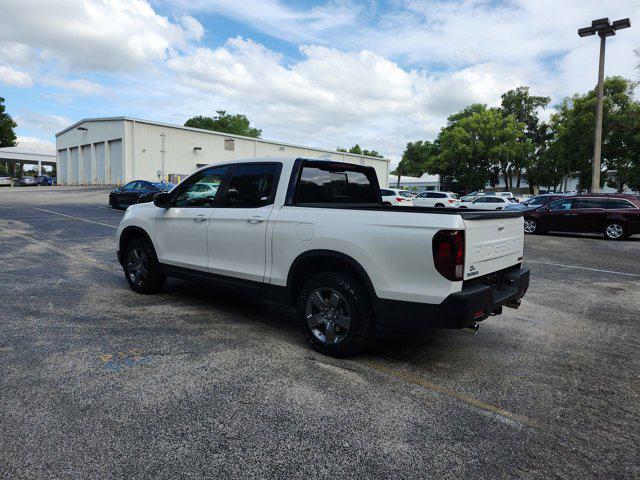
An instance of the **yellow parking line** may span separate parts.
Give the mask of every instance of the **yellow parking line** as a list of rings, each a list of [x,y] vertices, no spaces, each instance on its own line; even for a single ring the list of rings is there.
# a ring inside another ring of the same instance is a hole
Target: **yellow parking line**
[[[533,428],[539,429],[540,425],[536,422],[524,416],[513,413],[493,405],[486,403],[457,391],[448,388],[428,381],[418,376],[408,373],[402,372],[376,362],[366,361],[359,363],[379,372],[387,374],[409,383],[417,385],[465,403],[479,409],[493,414],[504,419],[524,425]]]
[[[108,227],[117,229],[119,227],[108,224],[87,219],[80,217],[75,216],[61,213],[44,209],[33,207],[36,210],[49,213],[78,220],[91,223],[97,224]]]

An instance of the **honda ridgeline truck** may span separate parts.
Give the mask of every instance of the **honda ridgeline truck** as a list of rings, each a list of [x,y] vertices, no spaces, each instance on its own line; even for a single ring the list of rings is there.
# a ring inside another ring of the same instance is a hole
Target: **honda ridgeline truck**
[[[383,205],[375,169],[371,167],[327,160],[265,158],[215,164],[200,169],[170,191],[156,194],[153,202],[129,206],[117,230],[117,255],[132,290],[147,295],[160,290],[168,276],[207,281],[264,298],[296,306],[307,340],[320,352],[336,356],[353,355],[366,347],[376,329],[391,327],[423,329],[445,328],[478,330],[478,322],[502,312],[502,306],[517,308],[529,285],[529,270],[523,266],[523,217],[519,211],[482,211]]]

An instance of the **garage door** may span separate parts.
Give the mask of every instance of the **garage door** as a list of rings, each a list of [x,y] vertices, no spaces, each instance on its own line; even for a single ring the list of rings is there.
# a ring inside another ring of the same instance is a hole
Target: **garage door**
[[[109,181],[113,184],[118,184],[122,185],[124,183],[123,170],[124,172],[123,163],[123,157],[122,140],[118,139],[109,142],[110,146],[110,176]]]
[[[105,175],[105,143],[95,143],[96,167],[95,178],[97,184],[103,184],[106,182]]]
[[[79,160],[79,151],[78,147],[74,147],[70,149],[71,153],[71,161],[69,165],[70,171],[71,172],[70,177],[70,184],[75,185],[79,185],[81,180],[80,175],[80,168],[81,168]]]
[[[89,185],[93,184],[92,172],[91,163],[91,145],[85,145],[81,147],[82,149],[82,162],[81,183],[85,185]]]
[[[57,173],[57,181],[58,185],[67,184],[68,182],[67,174],[68,168],[67,161],[68,163],[67,154],[67,149],[62,149],[58,151],[58,161],[56,169]]]

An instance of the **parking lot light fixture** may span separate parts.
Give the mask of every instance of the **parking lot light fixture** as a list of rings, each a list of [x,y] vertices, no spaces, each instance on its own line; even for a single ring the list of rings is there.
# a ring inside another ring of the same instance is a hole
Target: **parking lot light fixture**
[[[597,33],[600,38],[600,48],[597,93],[596,116],[592,170],[592,178],[590,192],[595,193],[600,191],[601,155],[603,105],[604,71],[606,37],[615,35],[617,30],[631,27],[629,18],[617,20],[611,23],[608,18],[601,18],[592,21],[591,26],[578,29],[578,36],[585,37],[594,35]]]

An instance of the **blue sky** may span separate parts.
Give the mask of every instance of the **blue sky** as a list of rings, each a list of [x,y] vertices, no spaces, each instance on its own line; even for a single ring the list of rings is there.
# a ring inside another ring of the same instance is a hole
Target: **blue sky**
[[[0,20],[0,94],[19,125],[17,132],[22,142],[55,142],[53,133],[82,118],[125,115],[178,124],[197,114],[211,115],[219,109],[246,114],[266,138],[327,148],[358,143],[398,160],[407,141],[434,138],[448,115],[475,101],[496,106],[503,91],[528,84],[534,94],[551,96],[553,100],[591,88],[596,81],[597,38],[578,38],[576,30],[598,17],[631,17],[633,27],[608,40],[607,73],[638,78],[633,50],[640,47],[639,3],[634,1],[550,0],[488,1],[481,0],[320,1],[313,2],[225,0],[66,0],[62,2],[30,0],[4,0]]]

